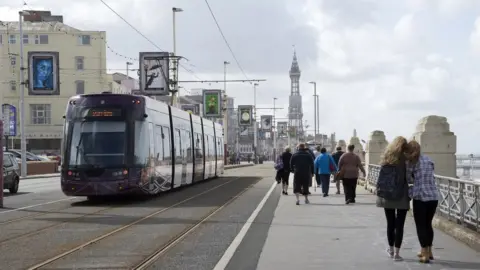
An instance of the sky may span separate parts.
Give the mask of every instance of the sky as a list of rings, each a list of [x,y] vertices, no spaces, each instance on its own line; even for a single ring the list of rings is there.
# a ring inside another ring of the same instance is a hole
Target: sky
[[[66,24],[84,30],[101,30],[107,32],[108,45],[119,54],[137,58],[140,52],[173,50],[171,7],[179,7],[185,11],[176,15],[177,54],[189,59],[182,61],[179,80],[223,80],[223,62],[228,60],[227,79],[265,79],[257,89],[257,108],[273,108],[273,97],[278,98],[276,116],[281,120],[287,116],[288,98],[290,91],[289,70],[295,45],[301,71],[300,90],[303,97],[304,118],[313,132],[313,86],[308,82],[316,81],[320,102],[320,132],[325,134],[336,133],[337,139],[350,139],[355,128],[361,140],[368,140],[370,132],[382,129],[390,141],[397,135],[412,137],[419,119],[428,115],[446,116],[457,139],[457,153],[480,153],[480,115],[480,67],[478,63],[480,56],[480,0],[276,0],[208,1],[235,57],[231,53],[221,35],[204,0],[105,0],[111,7],[144,35],[139,34],[98,0],[41,0],[0,0],[0,19],[5,20],[17,20],[19,9],[46,9],[63,16]],[[235,98],[236,105],[253,105],[253,86],[248,83],[227,83],[227,94]],[[110,72],[122,71],[125,67],[126,59],[109,52],[108,67]],[[223,84],[183,83],[183,93],[198,88],[223,89]],[[272,110],[259,110],[257,114],[272,114]]]

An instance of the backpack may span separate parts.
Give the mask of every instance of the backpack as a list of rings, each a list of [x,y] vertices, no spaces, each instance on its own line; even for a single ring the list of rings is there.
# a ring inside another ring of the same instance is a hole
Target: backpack
[[[278,156],[276,161],[274,165],[275,170],[280,171],[278,170],[282,170],[284,166],[283,164],[283,160],[281,155],[279,156]]]
[[[400,200],[404,195],[404,181],[398,179],[399,175],[398,172],[399,168],[395,165],[383,165],[381,166],[376,186],[377,196],[389,200]]]

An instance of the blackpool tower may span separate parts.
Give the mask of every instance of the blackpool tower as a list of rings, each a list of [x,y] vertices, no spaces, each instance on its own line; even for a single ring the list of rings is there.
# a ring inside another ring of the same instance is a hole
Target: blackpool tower
[[[289,132],[290,138],[293,143],[299,142],[304,140],[303,123],[302,97],[300,94],[300,88],[299,81],[301,74],[299,67],[295,49],[294,50],[293,55],[293,59],[289,73],[291,81],[291,91],[289,99],[289,109],[288,113],[289,125]]]

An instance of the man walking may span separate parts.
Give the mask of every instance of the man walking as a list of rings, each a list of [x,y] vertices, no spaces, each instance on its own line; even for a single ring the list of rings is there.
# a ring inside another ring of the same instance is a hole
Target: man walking
[[[300,205],[299,198],[301,193],[305,197],[305,203],[308,204],[309,202],[308,198],[309,192],[309,184],[311,184],[312,178],[314,171],[314,161],[312,156],[307,149],[304,143],[300,143],[298,147],[299,151],[293,154],[290,162],[290,166],[294,173],[294,192],[296,196],[296,205]]]
[[[345,197],[345,204],[355,203],[356,195],[356,188],[359,175],[359,171],[360,169],[365,177],[366,173],[361,161],[360,157],[355,154],[354,151],[355,146],[350,144],[347,148],[348,152],[342,155],[339,161],[339,170],[343,172],[343,185]]]

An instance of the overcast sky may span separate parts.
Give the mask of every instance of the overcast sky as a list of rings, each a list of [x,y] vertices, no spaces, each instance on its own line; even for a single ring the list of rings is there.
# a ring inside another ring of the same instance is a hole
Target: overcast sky
[[[445,116],[449,119],[451,130],[458,136],[458,153],[480,152],[478,140],[480,136],[480,71],[478,63],[480,55],[480,0],[286,0],[208,0],[218,21],[248,79],[267,79],[258,88],[257,101],[258,107],[272,107],[273,97],[278,97],[277,105],[286,110],[277,112],[277,117],[286,117],[290,87],[289,70],[292,59],[292,45],[295,45],[302,73],[300,89],[303,99],[304,118],[313,130],[313,88],[308,81],[316,81],[321,104],[320,129],[322,133],[337,132],[337,139],[350,139],[355,127],[359,137],[366,140],[372,130],[383,130],[389,140],[398,135],[411,136],[419,119],[431,114]],[[223,79],[223,61],[229,61],[228,77],[232,79],[245,79],[225,44],[206,5],[204,0],[105,0],[121,15],[162,49],[172,51],[172,6],[179,7],[185,11],[177,14],[177,53],[189,59],[183,66],[193,71],[194,75],[181,69],[180,80]],[[156,48],[103,5],[99,0],[41,0],[28,0],[28,9],[49,9],[55,14],[64,15],[65,23],[84,30],[107,30],[108,45],[121,54],[137,58],[140,51],[156,51]],[[236,98],[236,105],[254,104],[252,85],[239,83],[227,85],[227,94]],[[17,12],[25,1],[17,0],[0,0],[0,19],[5,20],[17,20]],[[109,53],[108,66],[112,72],[125,67],[126,59]],[[223,88],[223,84],[183,84],[187,88]],[[272,114],[263,109],[259,114]]]

